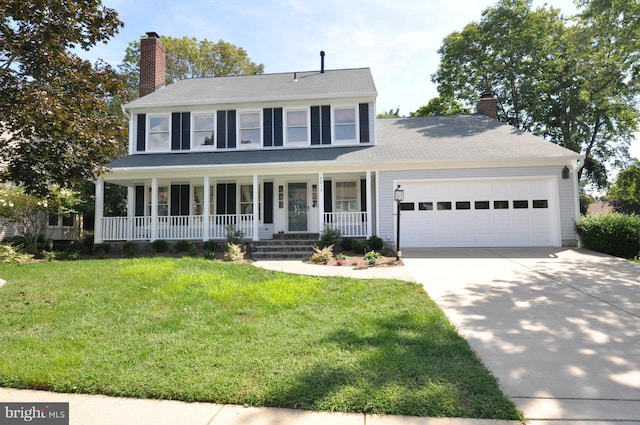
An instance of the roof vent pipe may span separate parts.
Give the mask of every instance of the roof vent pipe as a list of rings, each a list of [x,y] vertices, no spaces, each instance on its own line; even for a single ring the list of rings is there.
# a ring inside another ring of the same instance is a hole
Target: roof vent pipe
[[[325,52],[323,51],[320,52],[321,60],[321,68],[320,72],[323,73],[324,73],[324,60]]]

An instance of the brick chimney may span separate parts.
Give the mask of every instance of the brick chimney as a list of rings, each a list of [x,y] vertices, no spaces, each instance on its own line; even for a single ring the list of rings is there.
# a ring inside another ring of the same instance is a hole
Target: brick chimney
[[[166,50],[158,34],[154,32],[146,32],[146,38],[141,38],[140,49],[140,72],[139,93],[140,97],[145,96],[164,86],[166,82]]]
[[[477,113],[496,119],[498,119],[497,104],[497,100],[494,95],[491,91],[486,91],[481,94],[479,101],[477,105]]]

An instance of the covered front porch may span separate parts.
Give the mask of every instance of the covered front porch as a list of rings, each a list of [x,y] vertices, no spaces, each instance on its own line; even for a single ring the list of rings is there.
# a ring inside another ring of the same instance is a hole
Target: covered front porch
[[[288,175],[245,175],[231,176],[207,175],[198,177],[162,176],[123,179],[107,178],[96,183],[96,211],[95,242],[122,241],[187,240],[225,240],[230,232],[241,232],[244,239],[256,241],[272,239],[274,234],[294,234],[321,233],[329,229],[338,230],[343,237],[371,237],[374,223],[374,176],[369,171],[360,173],[323,173]],[[127,187],[127,201],[126,216],[110,217],[104,216],[104,181]]]

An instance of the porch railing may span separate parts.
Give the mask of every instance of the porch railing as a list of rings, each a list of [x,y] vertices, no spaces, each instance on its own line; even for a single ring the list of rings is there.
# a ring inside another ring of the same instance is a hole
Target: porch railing
[[[369,217],[369,213],[365,212],[332,212],[330,213],[324,213],[323,223],[324,225],[324,229],[339,230],[342,237],[368,237],[367,230]]]
[[[193,216],[160,216],[156,218],[156,234],[155,239],[170,240],[200,240],[204,238],[204,226],[208,224],[208,239],[226,239],[228,231],[232,229],[242,231],[245,239],[253,239],[253,214],[231,214],[229,215],[214,215],[207,218],[201,215]],[[153,217],[102,217],[102,239],[106,241],[133,240],[152,240]]]

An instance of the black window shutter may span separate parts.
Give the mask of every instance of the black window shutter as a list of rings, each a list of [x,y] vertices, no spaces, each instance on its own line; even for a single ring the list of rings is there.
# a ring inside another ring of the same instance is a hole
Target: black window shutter
[[[221,215],[226,214],[226,191],[227,185],[219,183],[216,187],[216,214]]]
[[[144,201],[145,187],[141,185],[139,186],[135,186],[135,195],[134,208],[136,217],[141,217],[145,215],[145,203]]]
[[[360,189],[361,207],[361,211],[364,212],[366,211],[367,203],[367,202],[366,179],[361,179],[360,182]]]
[[[332,181],[330,180],[325,180],[324,183],[324,211],[325,213],[332,212],[333,208],[332,207]]]
[[[227,136],[226,127],[226,121],[227,111],[217,111],[217,123],[216,127],[217,133],[217,149],[224,149],[227,147],[226,134]]]
[[[322,133],[322,144],[331,144],[331,120],[330,105],[323,105],[321,108]]]
[[[274,141],[273,146],[283,146],[283,108],[274,108],[273,113],[273,129]]]
[[[264,203],[263,201],[264,209],[264,216],[263,214],[265,224],[272,224],[273,222],[274,210],[273,212],[274,202],[274,186],[273,182],[264,182]]]
[[[231,110],[227,112],[227,148],[236,148],[236,110]]]
[[[136,149],[139,153],[145,151],[145,147],[146,125],[146,114],[137,114],[137,126],[136,145]]]
[[[170,216],[176,216],[180,215],[180,185],[171,185],[170,190]]]
[[[370,143],[369,126],[369,107],[368,103],[359,103],[359,117],[360,139],[360,143]]]
[[[190,150],[190,112],[185,112],[181,114],[181,127],[182,125],[181,132],[181,150]]]
[[[320,121],[320,106],[311,106],[311,144],[316,145],[320,144],[320,128],[321,130]]]
[[[171,150],[180,150],[181,145],[180,141],[181,133],[181,113],[171,113]]]
[[[236,214],[236,184],[234,183],[229,183],[231,184],[227,184],[227,214]]]
[[[268,147],[273,146],[273,108],[263,108],[263,146]]]

